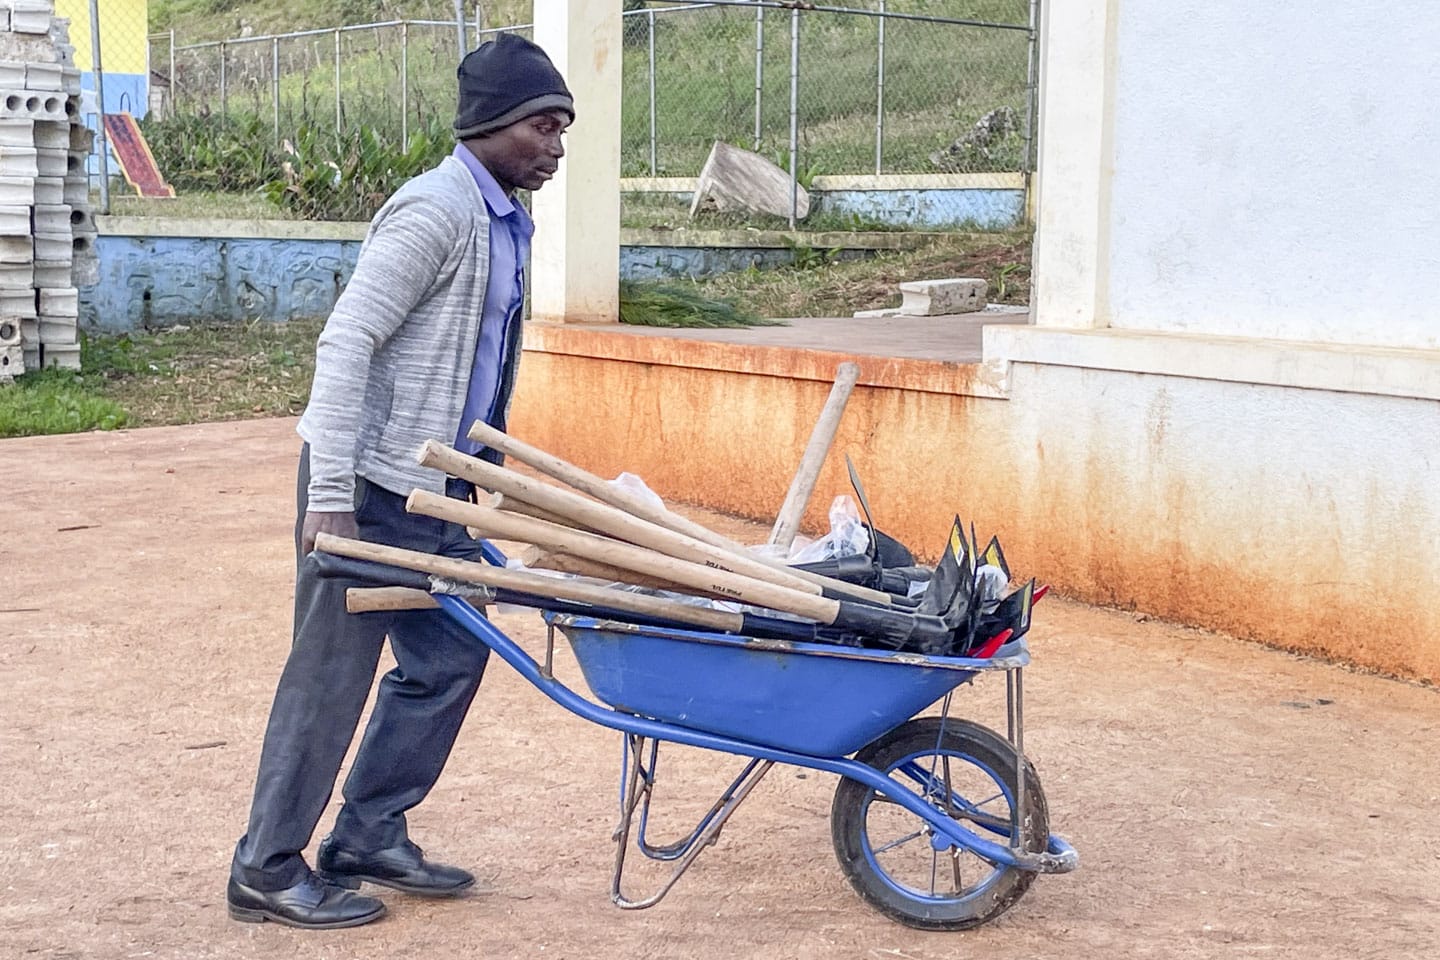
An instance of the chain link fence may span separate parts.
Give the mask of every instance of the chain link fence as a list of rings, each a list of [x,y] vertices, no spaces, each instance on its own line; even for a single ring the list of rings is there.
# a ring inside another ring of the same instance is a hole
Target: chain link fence
[[[792,171],[803,186],[819,174],[900,174],[1026,171],[1033,156],[1035,0],[852,0],[851,6],[791,5],[775,0],[722,0],[702,3],[624,0],[622,175],[628,177],[694,177],[716,140],[752,149]],[[99,0],[116,11],[102,17],[106,60],[116,48],[127,51],[124,103],[106,91],[106,113],[123,109],[137,116],[159,167],[196,215],[366,219],[402,180],[432,165],[453,148],[454,70],[462,51],[501,31],[531,35],[528,23],[486,29],[474,7],[462,21],[408,19],[187,43],[181,34],[147,32],[143,0]]]
[[[1010,23],[959,19],[934,12],[955,5],[919,0],[874,0],[873,7],[838,8],[740,1],[680,5],[627,12],[624,80],[622,169],[626,176],[694,176],[716,139],[744,146],[789,167],[791,149],[797,154],[796,176],[803,181],[818,174],[901,174],[1028,170],[1032,122],[1032,51],[1035,33],[1028,20],[1032,4],[1020,2],[989,4],[1023,19]]]

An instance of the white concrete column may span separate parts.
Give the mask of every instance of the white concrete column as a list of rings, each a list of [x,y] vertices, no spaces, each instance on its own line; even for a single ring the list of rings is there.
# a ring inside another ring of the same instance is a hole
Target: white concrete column
[[[579,322],[615,322],[618,318],[622,45],[621,0],[533,0],[535,42],[545,49],[566,80],[575,100],[576,120],[566,135],[566,154],[556,178],[532,196],[536,232],[532,254],[531,314],[534,319]]]
[[[1115,36],[1118,0],[1066,0],[1042,6],[1037,221],[1033,272],[1032,321],[1039,326],[1086,328],[1109,326],[1107,298],[1110,231],[1110,182],[1113,171]]]

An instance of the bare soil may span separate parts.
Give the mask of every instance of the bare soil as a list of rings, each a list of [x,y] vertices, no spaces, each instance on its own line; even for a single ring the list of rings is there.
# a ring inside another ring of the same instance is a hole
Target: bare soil
[[[386,893],[391,915],[370,927],[321,934],[228,920],[222,897],[232,845],[243,828],[268,704],[289,643],[294,421],[268,420],[0,442],[0,958],[392,958],[396,957],[757,958],[1307,957],[1433,957],[1440,938],[1439,697],[1435,691],[1282,654],[1228,638],[1050,598],[1038,607],[1026,684],[1027,746],[1046,788],[1053,825],[1079,848],[1083,866],[1071,876],[1040,878],[1013,911],[972,933],[922,933],[893,924],[867,908],[849,888],[832,854],[827,817],[834,777],[778,767],[665,902],[645,912],[618,911],[607,898],[619,771],[619,738],[555,707],[496,659],[438,788],[411,816],[412,836],[437,857],[475,869],[495,891],[446,903]],[[689,827],[739,765],[731,756],[680,750],[661,771],[661,836]],[[1003,729],[1003,681],[984,680],[962,691],[961,713]],[[499,623],[535,652],[544,644],[538,617],[507,613]],[[761,528],[698,511],[694,515],[736,537],[763,539]],[[580,681],[563,649],[559,672]],[[632,893],[660,878],[638,875]]]

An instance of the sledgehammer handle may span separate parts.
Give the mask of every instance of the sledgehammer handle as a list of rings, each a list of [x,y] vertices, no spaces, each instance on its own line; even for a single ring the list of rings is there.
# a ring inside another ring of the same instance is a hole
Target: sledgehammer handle
[[[769,543],[779,548],[782,553],[788,554],[826,458],[831,448],[848,400],[858,380],[859,366],[851,361],[839,365],[832,389],[813,430],[808,444],[771,532]]]

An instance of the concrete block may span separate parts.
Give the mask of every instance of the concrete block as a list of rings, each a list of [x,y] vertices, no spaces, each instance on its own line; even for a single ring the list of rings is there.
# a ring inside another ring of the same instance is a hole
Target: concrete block
[[[18,323],[20,330],[20,341],[23,348],[30,349],[38,347],[39,340],[38,325],[38,318],[18,318]]]
[[[8,7],[0,7],[0,33],[8,33],[10,30],[10,20],[11,12]]]
[[[62,89],[67,95],[78,96],[81,92],[81,71],[73,65],[73,47],[71,52],[72,59],[62,60]]]
[[[24,318],[34,318],[38,316],[38,311],[36,307],[36,294],[34,289],[29,287],[0,287],[0,316]]]
[[[23,358],[26,370],[37,370],[41,369],[40,362],[38,339],[22,344]]]
[[[58,204],[64,202],[64,179],[59,177],[41,177],[37,175],[34,181],[34,204]]]
[[[0,206],[0,236],[29,236],[32,228],[30,212],[31,208],[26,206]]]
[[[42,177],[63,179],[69,170],[70,158],[70,151],[65,148],[52,148],[36,147],[38,176]]]
[[[60,234],[69,232],[71,224],[71,209],[68,205],[60,204],[44,204],[38,203],[33,207],[34,213],[34,229],[37,234]],[[47,259],[42,257],[37,259]]]
[[[10,28],[13,32],[48,35],[52,28],[55,11],[53,0],[6,0],[5,5],[10,8],[11,16]]]
[[[984,279],[962,278],[949,278],[934,280],[903,282],[898,285],[903,297],[900,309],[901,315],[920,316],[939,316],[974,312],[983,309],[987,303],[988,285]]]
[[[76,287],[83,288],[92,287],[99,283],[98,258],[92,253],[86,254],[76,253],[73,261],[71,273],[71,281]]]
[[[72,322],[78,315],[78,291],[72,287],[63,288],[43,288],[38,291],[38,312],[41,319],[71,318]]]
[[[32,285],[37,288],[65,288],[73,285],[72,264],[53,261],[36,261],[32,267]]]
[[[70,228],[73,235],[78,234],[88,234],[93,235],[97,233],[97,228],[92,211],[88,207],[88,203],[80,206],[72,206],[69,215]]]
[[[52,63],[58,61],[58,54],[51,39],[47,36],[28,33],[9,32],[0,34],[0,58],[8,61],[26,63],[31,62]]]
[[[74,61],[75,47],[69,43],[56,43],[55,48],[57,52],[59,63],[66,68],[74,66]]]
[[[35,182],[33,178],[27,177],[0,177],[0,205],[8,206],[31,205],[35,200]]]
[[[51,318],[41,314],[37,321],[38,339],[42,346],[60,346],[78,344],[78,327],[76,319],[72,317],[59,317]]]
[[[62,233],[46,233],[36,232],[33,236],[33,260],[41,260],[55,262],[73,262],[74,240],[68,230]]]
[[[84,125],[76,123],[71,123],[69,129],[69,139],[68,148],[73,151],[82,151],[88,154],[93,151],[94,139],[94,131]]]
[[[49,34],[51,40],[56,43],[70,43],[70,35],[71,21],[69,17],[51,15],[52,19]]]
[[[35,135],[34,121],[29,119],[6,118],[0,120],[0,147],[32,148],[36,145],[34,141]]]
[[[63,92],[62,64],[58,63],[32,63],[26,64],[25,88],[32,91]]]
[[[19,89],[25,87],[26,63],[6,60],[0,62],[0,88],[9,89]]]
[[[703,211],[726,212],[757,212],[779,217],[788,217],[790,213],[792,180],[788,173],[760,155],[717,141],[703,166],[694,191],[690,213],[692,217]],[[796,186],[796,218],[808,216],[810,202],[807,191]]]
[[[70,256],[71,263],[76,258],[82,256],[95,256],[96,235],[89,233],[76,233],[72,235],[66,235],[71,239]]]
[[[38,176],[37,155],[35,148],[29,147],[0,146],[0,177],[26,177],[33,178]]]
[[[22,338],[21,318],[6,318],[0,317],[0,348],[19,346]]]
[[[22,288],[33,287],[35,283],[35,273],[33,264],[27,263],[0,263],[0,287],[9,288]]]
[[[26,372],[25,352],[19,345],[5,347],[0,347],[0,382],[5,382]]]
[[[59,92],[30,91],[10,88],[0,90],[0,118],[12,118],[40,120],[66,121],[69,116],[66,109],[67,96]]]
[[[74,207],[88,207],[90,188],[88,178],[79,178],[67,177],[63,179],[62,202]]]
[[[80,345],[76,344],[47,344],[42,341],[40,348],[40,361],[43,368],[56,368],[76,370],[81,370]]]
[[[0,264],[7,263],[33,263],[35,259],[33,245],[30,237],[20,237],[0,236]],[[0,308],[0,315],[4,315],[6,311]]]
[[[57,149],[67,151],[71,149],[70,142],[70,132],[71,124],[67,121],[34,121],[33,126],[33,145],[38,149],[45,149],[50,150]]]

